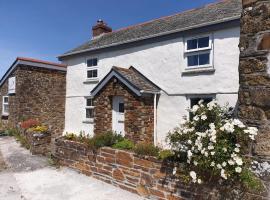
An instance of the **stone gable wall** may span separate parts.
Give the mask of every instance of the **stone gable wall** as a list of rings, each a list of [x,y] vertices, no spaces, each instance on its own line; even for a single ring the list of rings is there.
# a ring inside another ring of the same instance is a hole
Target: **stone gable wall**
[[[124,85],[120,81],[113,82],[118,79],[111,79],[104,87],[95,97],[94,102],[95,107],[94,109],[95,113],[94,122],[95,122],[94,129],[94,133],[97,134],[112,130],[112,102],[113,96],[124,96],[125,118],[125,134],[127,138],[135,142],[141,141],[153,143],[154,139],[154,104],[154,99],[153,95],[146,96],[142,97],[137,97]]]
[[[65,72],[60,71],[37,68],[29,66],[19,66],[13,74],[9,77],[16,76],[16,94],[10,96],[9,101],[10,99],[9,105],[10,113],[8,119],[8,124],[12,127],[16,127],[19,122],[25,120],[32,118],[36,118],[41,122],[47,125],[51,128],[53,138],[62,134],[64,126],[65,100],[66,83],[65,78]],[[2,96],[7,95],[8,79],[6,81],[0,89],[1,93],[0,104],[1,102],[1,114],[2,112]],[[2,117],[3,122],[7,121]]]

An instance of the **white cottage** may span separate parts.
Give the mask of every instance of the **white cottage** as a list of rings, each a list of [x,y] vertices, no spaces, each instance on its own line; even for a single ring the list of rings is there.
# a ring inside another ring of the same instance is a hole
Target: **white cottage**
[[[59,59],[67,65],[67,78],[65,124],[65,132],[79,133],[81,130],[92,135],[111,130],[123,133],[129,138],[135,141],[145,141],[157,143],[164,141],[166,134],[177,125],[183,116],[189,114],[186,109],[196,103],[200,99],[207,101],[216,98],[220,104],[228,103],[232,106],[236,106],[238,94],[238,75],[240,23],[241,5],[240,0],[227,0],[207,5],[201,8],[187,11],[114,31],[100,19],[93,28],[93,38],[86,43],[60,56]]]

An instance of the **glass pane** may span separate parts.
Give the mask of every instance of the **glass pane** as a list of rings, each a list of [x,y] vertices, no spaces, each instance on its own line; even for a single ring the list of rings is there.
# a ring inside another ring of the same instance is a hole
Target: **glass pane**
[[[124,113],[124,103],[119,103],[119,111],[120,113]]]
[[[4,103],[8,103],[8,97],[4,97]]]
[[[200,54],[199,57],[199,65],[205,65],[210,63],[210,53],[205,53],[207,54]]]
[[[193,39],[191,40],[187,40],[187,50],[197,49],[197,45],[198,41],[197,39]]]
[[[188,59],[188,66],[198,66],[198,55],[192,55],[187,57]]]
[[[204,38],[199,38],[198,41],[198,48],[202,48],[209,47],[209,37],[202,37]]]
[[[9,113],[9,106],[8,105],[4,105],[4,113]]]
[[[87,106],[93,106],[93,99],[87,99]]]
[[[97,66],[97,58],[93,58],[95,59],[91,59],[87,60],[87,65],[88,67]]]
[[[86,111],[86,117],[87,119],[92,118],[94,118],[94,109],[90,108],[87,108]]]
[[[87,73],[87,78],[92,78],[97,77],[97,70],[88,70]]]

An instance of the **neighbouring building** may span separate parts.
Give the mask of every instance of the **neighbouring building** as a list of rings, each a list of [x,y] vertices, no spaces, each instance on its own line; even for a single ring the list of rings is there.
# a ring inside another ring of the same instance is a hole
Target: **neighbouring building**
[[[51,128],[53,135],[51,136],[62,134],[64,126],[65,98],[66,84],[66,65],[57,63],[53,63],[34,59],[18,57],[4,75],[0,81],[0,104],[1,122],[7,126],[12,127],[16,127],[19,122],[29,119],[37,119]]]
[[[239,53],[240,19],[242,6],[240,0],[225,0],[198,8],[114,31],[100,19],[92,29],[92,39],[76,48],[65,53],[58,58],[67,65],[67,83],[66,94],[65,127],[64,131],[76,133],[83,131],[88,134],[98,134],[106,131],[113,130],[124,134],[134,141],[145,141],[157,144],[163,142],[168,132],[178,125],[183,116],[189,116],[187,108],[197,103],[200,98],[210,102],[214,97],[223,105],[227,103],[234,108],[237,104],[239,81],[238,67],[239,59]]]

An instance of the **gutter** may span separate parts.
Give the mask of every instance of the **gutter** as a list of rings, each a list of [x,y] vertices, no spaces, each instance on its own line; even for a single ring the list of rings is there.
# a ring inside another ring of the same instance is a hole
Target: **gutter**
[[[69,53],[57,56],[57,57],[60,61],[61,59],[62,58],[82,53],[89,52],[106,48],[120,45],[143,40],[158,37],[162,36],[179,32],[181,32],[197,28],[201,28],[201,27],[213,25],[226,22],[232,21],[238,19],[240,19],[241,15],[237,15],[237,16],[226,18],[212,22],[212,21],[204,23],[198,25],[190,26],[185,28],[168,31],[152,35],[134,39],[128,40],[124,42],[120,42],[102,46],[90,49],[87,49]]]

